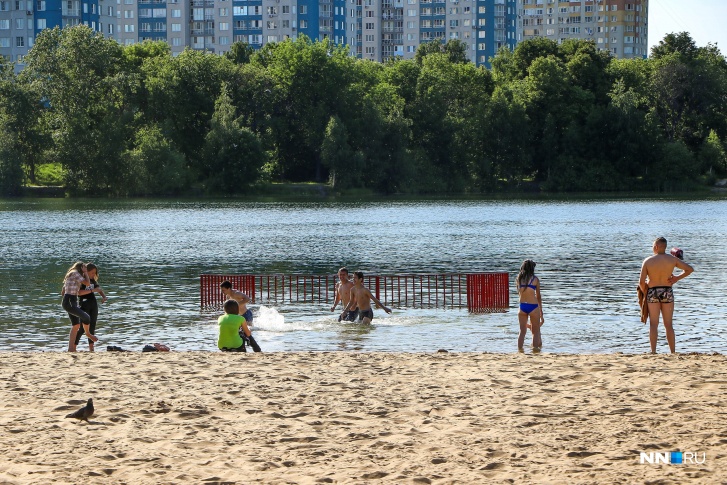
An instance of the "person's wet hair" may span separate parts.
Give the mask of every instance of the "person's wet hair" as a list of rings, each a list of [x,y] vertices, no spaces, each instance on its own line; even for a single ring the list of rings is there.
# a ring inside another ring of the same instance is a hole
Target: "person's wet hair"
[[[665,248],[667,245],[667,239],[664,237],[658,237],[655,241],[655,243],[659,245],[663,245]]]
[[[231,282],[227,281],[222,281],[224,282],[220,283],[220,287],[226,289],[231,289],[232,287],[232,286]]]
[[[364,273],[361,271],[357,271],[353,274],[359,279],[363,279],[364,277]]]
[[[224,309],[225,313],[230,314],[235,314],[239,313],[239,305],[237,301],[231,299],[224,301]]]
[[[517,279],[518,285],[528,284],[528,282],[532,279],[534,275],[534,271],[536,264],[533,260],[527,259],[522,264]]]
[[[347,268],[346,267],[342,267],[337,271],[340,273],[344,272],[342,273],[348,274],[349,272]]]

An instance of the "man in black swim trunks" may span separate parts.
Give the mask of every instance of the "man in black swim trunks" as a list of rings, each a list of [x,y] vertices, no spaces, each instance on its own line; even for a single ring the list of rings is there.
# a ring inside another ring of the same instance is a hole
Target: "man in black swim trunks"
[[[351,308],[358,307],[359,317],[362,323],[366,324],[370,324],[373,318],[373,311],[371,307],[371,299],[375,302],[378,307],[383,308],[386,313],[391,313],[391,309],[384,306],[363,284],[364,274],[360,271],[354,272],[354,284],[352,289],[349,303],[344,309],[342,316]]]
[[[650,340],[651,352],[656,354],[656,347],[660,314],[663,316],[665,331],[671,353],[675,353],[675,336],[672,324],[672,320],[674,308],[674,299],[672,285],[692,273],[694,268],[676,257],[666,253],[667,239],[660,237],[655,240],[653,247],[654,255],[645,259],[642,265],[639,284],[646,297],[649,313],[650,331],[649,336]],[[674,268],[680,268],[683,272],[677,276],[673,275]]]

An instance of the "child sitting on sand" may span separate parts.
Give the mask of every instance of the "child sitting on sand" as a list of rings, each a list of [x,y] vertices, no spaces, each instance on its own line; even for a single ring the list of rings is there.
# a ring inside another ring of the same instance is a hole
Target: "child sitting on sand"
[[[218,347],[221,351],[236,352],[246,352],[245,344],[240,332],[249,337],[252,334],[247,326],[245,318],[239,315],[239,305],[237,301],[230,299],[224,302],[225,314],[219,317],[218,322],[219,326]]]

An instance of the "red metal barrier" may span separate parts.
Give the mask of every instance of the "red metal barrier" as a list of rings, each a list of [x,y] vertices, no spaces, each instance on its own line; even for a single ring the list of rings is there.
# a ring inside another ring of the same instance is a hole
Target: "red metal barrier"
[[[364,277],[364,283],[383,304],[399,308],[466,308],[473,313],[502,312],[509,308],[509,273],[474,273],[468,274],[448,273],[440,274],[379,275]],[[202,308],[220,308],[225,298],[218,285],[227,279],[237,289],[249,295],[253,300],[264,304],[289,302],[332,303],[337,279],[336,275],[299,275],[295,274],[251,275],[222,275],[202,274],[200,278],[200,302]]]
[[[480,273],[480,274],[467,274],[467,306],[469,311],[475,313],[483,313],[487,312],[500,311],[509,307],[509,275],[506,273]]]

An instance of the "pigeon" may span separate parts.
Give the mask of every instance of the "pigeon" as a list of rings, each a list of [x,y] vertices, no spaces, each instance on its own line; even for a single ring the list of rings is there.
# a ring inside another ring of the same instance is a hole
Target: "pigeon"
[[[80,420],[84,420],[89,423],[88,418],[92,417],[94,413],[94,408],[92,398],[88,398],[87,405],[72,413],[67,415],[66,418],[72,418]]]

